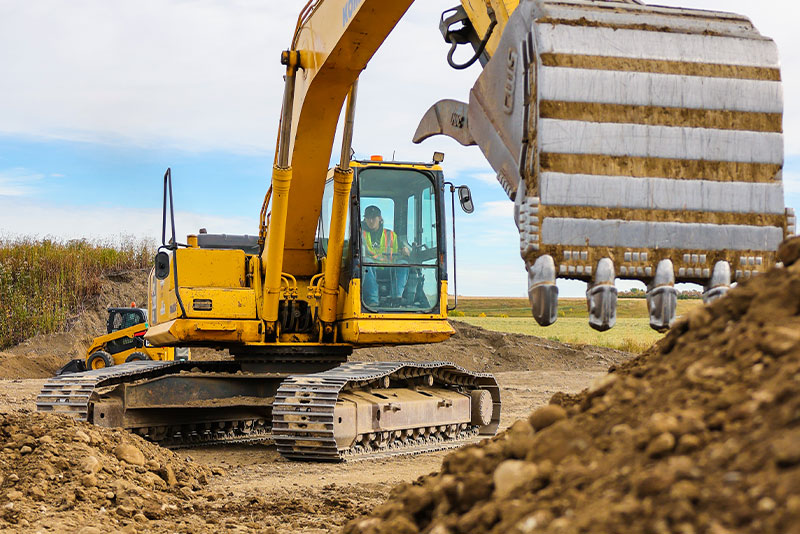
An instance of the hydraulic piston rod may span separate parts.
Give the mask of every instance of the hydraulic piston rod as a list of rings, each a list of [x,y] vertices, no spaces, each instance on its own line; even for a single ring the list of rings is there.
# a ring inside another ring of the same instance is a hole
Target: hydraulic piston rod
[[[324,335],[329,336],[332,332],[336,317],[340,270],[348,205],[353,176],[353,172],[350,168],[350,158],[353,134],[357,85],[357,80],[350,89],[347,100],[340,164],[334,169],[334,194],[330,225],[330,232],[323,284],[320,314],[320,319],[324,325]]]

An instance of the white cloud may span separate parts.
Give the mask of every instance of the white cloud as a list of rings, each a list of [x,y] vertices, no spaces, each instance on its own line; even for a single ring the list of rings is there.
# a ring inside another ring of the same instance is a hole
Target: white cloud
[[[85,0],[67,4],[58,0],[0,1],[0,94],[0,133],[202,150],[212,149],[262,153],[273,149],[281,98],[283,70],[277,56],[288,44],[296,17],[305,0],[282,2],[201,0],[189,3],[182,0]],[[444,62],[447,48],[436,28],[441,12],[451,6],[453,0],[430,0],[414,4],[362,75],[354,147],[363,154],[396,152],[397,159],[428,159],[433,150],[443,147],[451,153],[445,163],[450,172],[484,169],[475,179],[489,181],[490,170],[477,147],[462,148],[452,141],[435,138],[415,147],[409,143],[417,122],[430,105],[442,98],[468,99],[468,93],[480,70],[477,66],[457,73]],[[789,53],[800,45],[795,29],[785,21],[800,15],[800,7],[794,1],[776,0],[755,7],[751,0],[661,0],[657,3],[734,11],[749,15],[763,33],[776,39],[782,54],[785,95],[800,95],[800,56]],[[786,102],[785,130],[787,153],[800,153],[800,99],[789,97]]]
[[[10,169],[0,170],[0,197],[19,197],[31,195],[35,190],[35,185],[45,177],[42,174],[36,173],[23,168],[12,168]]]
[[[270,152],[274,146],[281,97],[283,71],[277,56],[288,44],[297,14],[307,0],[279,2],[258,0],[141,0],[81,0],[76,2],[0,0],[0,133],[38,138],[53,138],[187,150],[213,150],[243,152]],[[444,166],[448,179],[456,183],[496,184],[496,178],[477,147],[462,147],[449,138],[436,137],[416,146],[409,142],[418,120],[433,102],[443,98],[468,99],[468,92],[480,70],[478,66],[456,73],[445,64],[447,48],[436,28],[441,12],[454,4],[453,0],[430,0],[415,3],[361,77],[354,144],[358,156],[395,153],[399,160],[429,160],[434,150],[446,152]],[[23,170],[0,175],[0,233],[70,236],[110,236],[134,233],[160,238],[160,212],[125,208],[74,208],[19,202],[43,176]],[[510,202],[479,203],[474,219],[459,218],[459,255],[460,288],[473,294],[525,294],[525,271],[519,258]],[[763,33],[775,38],[781,51],[786,109],[784,123],[787,154],[800,154],[800,87],[800,55],[792,53],[800,43],[792,21],[800,18],[800,3],[776,0],[755,5],[751,0],[652,0],[656,3],[735,11],[749,15]],[[255,218],[227,218],[179,212],[179,233],[183,235],[205,225],[211,232],[252,233],[256,230]],[[799,173],[785,173],[787,193],[800,193]],[[492,292],[480,293],[492,280]]]
[[[223,1],[143,0],[137,3],[120,0],[86,0],[68,5],[58,0],[39,0],[35,2],[0,2],[0,95],[0,132],[41,137],[198,150],[269,151],[273,150],[283,87],[279,53],[289,45],[297,14],[306,1],[266,2],[253,0]],[[450,7],[450,0],[432,0],[416,3],[362,76],[355,149],[416,158],[422,152],[428,158],[433,150],[409,144],[418,118],[439,97],[466,97],[477,72],[455,73],[444,64],[447,47],[436,29],[441,11]]]
[[[497,218],[501,217],[509,220],[513,219],[514,207],[514,203],[508,200],[503,200],[499,201],[489,201],[481,204],[476,212],[482,217]]]
[[[132,236],[160,243],[162,214],[159,209],[141,209],[125,207],[100,207],[56,205],[24,199],[0,197],[0,236],[7,238],[24,236],[28,237],[69,239],[80,238],[113,240],[125,236]],[[211,233],[246,234],[255,235],[258,230],[256,213],[251,217],[220,217],[188,212],[176,212],[176,234],[179,242],[184,242],[187,234],[196,232],[204,226]]]

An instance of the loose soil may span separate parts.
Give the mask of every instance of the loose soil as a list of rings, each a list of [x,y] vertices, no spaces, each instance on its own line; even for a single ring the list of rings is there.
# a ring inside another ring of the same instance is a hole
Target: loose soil
[[[0,504],[0,527],[19,529],[42,526],[42,517],[55,516],[56,520],[44,524],[57,531],[76,531],[88,522],[102,521],[105,528],[112,531],[124,527],[124,523],[143,523],[177,514],[184,506],[212,477],[212,469],[122,431],[97,428],[70,418],[42,414],[14,412],[0,415]]]
[[[561,393],[498,436],[446,456],[440,471],[394,489],[388,501],[368,517],[352,521],[344,530],[348,534],[571,533],[657,533],[714,534],[800,531],[800,282],[800,240],[792,247],[783,246],[781,256],[786,266],[743,283],[709,307],[698,308],[674,326],[667,336],[640,357],[619,365],[579,394]]]
[[[170,453],[123,431],[106,430],[55,416],[34,413],[35,397],[47,377],[68,360],[81,354],[90,339],[105,329],[105,306],[144,301],[139,287],[146,282],[144,273],[131,273],[108,281],[109,288],[88,317],[78,316],[68,332],[35,338],[0,355],[0,415],[0,445],[6,444],[0,453],[0,532],[194,532],[336,533],[349,521],[371,512],[387,498],[393,486],[439,470],[447,452],[344,464],[314,464],[285,462],[270,443],[187,449]],[[452,361],[471,370],[494,372],[501,386],[504,406],[501,424],[503,428],[544,403],[557,391],[578,392],[610,366],[629,360],[630,354],[602,348],[567,345],[529,336],[491,332],[463,323],[453,322],[457,335],[441,344],[358,349],[352,359],[366,361],[395,359]],[[146,461],[142,467],[118,460],[115,450],[122,443],[140,450]],[[88,482],[82,462],[91,455],[103,465]],[[227,354],[209,350],[199,358],[225,358]],[[170,465],[177,478],[174,485],[170,485],[165,465]]]

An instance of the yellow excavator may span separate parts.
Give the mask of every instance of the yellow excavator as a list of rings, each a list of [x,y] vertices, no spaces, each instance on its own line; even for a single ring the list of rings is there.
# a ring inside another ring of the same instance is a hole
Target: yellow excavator
[[[436,153],[432,162],[350,161],[359,75],[413,0],[311,0],[302,10],[289,48],[280,56],[286,72],[276,159],[256,236],[195,233],[179,244],[175,231],[170,170],[165,174],[162,242],[149,283],[149,342],[158,346],[204,346],[228,349],[233,360],[206,362],[139,362],[49,380],[36,402],[40,410],[67,413],[103,426],[123,427],[168,447],[273,437],[281,454],[290,459],[337,460],[437,450],[496,433],[500,419],[500,394],[495,378],[444,362],[346,362],[354,346],[441,342],[454,333],[447,320],[446,206],[454,209],[456,192],[465,211],[473,209],[469,189],[446,182]],[[451,67],[483,66],[467,102],[440,100],[424,115],[413,138],[417,143],[439,133],[481,148],[514,206],[533,317],[546,326],[557,319],[557,277],[586,280],[591,325],[601,331],[613,326],[616,315],[616,277],[645,281],[652,327],[663,331],[675,320],[676,281],[703,284],[707,301],[720,297],[731,284],[775,266],[777,244],[795,231],[794,214],[783,207],[782,91],[776,46],[744,17],[725,13],[649,6],[637,1],[462,0],[461,5],[444,13],[440,23]],[[345,118],[338,166],[328,169],[341,108]],[[470,51],[465,62],[454,59],[461,44]]]

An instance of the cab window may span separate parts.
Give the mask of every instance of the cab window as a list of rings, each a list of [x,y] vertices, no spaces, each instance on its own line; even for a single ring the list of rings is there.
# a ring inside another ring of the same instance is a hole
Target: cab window
[[[359,186],[361,277],[362,304],[366,312],[431,312],[438,305],[440,284],[439,277],[436,206],[436,189],[432,177],[422,171],[384,167],[363,169],[359,174]]]

